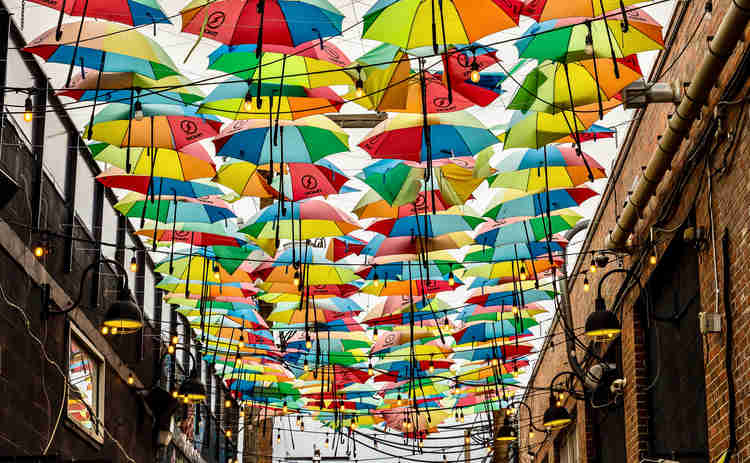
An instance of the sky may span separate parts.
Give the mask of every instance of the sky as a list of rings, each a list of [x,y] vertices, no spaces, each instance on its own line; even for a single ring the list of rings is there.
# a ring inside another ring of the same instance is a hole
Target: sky
[[[186,62],[183,61],[198,37],[179,32],[179,11],[187,2],[183,0],[163,0],[159,1],[168,17],[176,15],[172,25],[157,25],[155,39],[167,51],[186,77],[192,80],[218,75],[216,71],[207,71],[208,54],[219,45],[207,38],[202,39]],[[376,0],[330,0],[346,16],[344,23],[344,35],[330,39],[353,60],[380,43],[361,39],[361,17]],[[23,33],[28,41],[56,25],[58,12],[26,1],[23,13],[21,0],[5,0],[16,23],[23,28]],[[617,127],[617,138],[586,143],[582,149],[609,170],[618,152],[618,142],[624,140],[631,112],[617,109],[610,112],[600,124]],[[274,457],[311,456],[314,444],[321,447],[325,438],[325,431],[308,418],[305,422],[306,434],[294,433],[294,447],[290,432],[282,431],[282,442],[274,447]],[[348,129],[352,152],[335,155],[329,159],[346,173],[353,175],[372,162],[368,155],[355,145],[369,133],[368,129]],[[504,67],[510,68],[518,61],[518,54],[511,41],[521,35],[534,21],[524,17],[519,26],[487,37],[480,43],[489,44],[504,42],[496,47]],[[510,80],[502,87],[508,91],[497,101],[487,108],[473,108],[469,111],[488,127],[508,122],[510,112],[503,108],[514,94],[517,86]],[[648,13],[663,25],[668,24],[675,2],[670,1],[645,8]],[[57,88],[63,85],[68,66],[40,62]],[[476,201],[471,202],[470,207],[482,212],[494,194],[485,184],[475,192]],[[244,199],[232,205],[237,216],[248,218],[257,211],[258,203],[251,199]],[[351,210],[362,193],[351,193],[330,199],[334,204],[345,210]],[[551,310],[546,317],[540,317],[541,325],[533,328],[536,348],[541,347],[543,334],[548,327],[553,314]],[[359,461],[398,461],[384,457],[380,453],[359,447],[358,454]],[[585,202],[577,211],[585,217],[592,217],[598,203],[598,197]],[[80,128],[89,121],[89,109],[70,111],[72,118]],[[646,76],[658,52],[647,52],[640,55],[640,64]],[[455,294],[443,299],[458,306],[465,298],[465,291],[460,290]],[[340,113],[364,112],[362,108],[353,103],[346,103]],[[462,445],[462,437],[441,441],[455,449]],[[602,179],[588,185],[598,192],[603,191],[607,181]],[[580,233],[568,248],[574,255],[584,235]],[[421,461],[442,461],[442,455],[427,455],[417,457]],[[495,149],[494,164],[504,156],[500,144]],[[277,426],[282,429],[290,428],[287,419],[277,421]],[[533,365],[517,379],[524,384]],[[153,37],[153,27],[143,27],[140,31]],[[520,80],[533,66],[526,66],[519,75]],[[332,455],[332,449],[323,449],[323,455]],[[66,17],[65,23],[79,20]],[[344,93],[342,88],[333,88],[338,93]],[[203,87],[204,92],[209,94],[210,88]],[[213,144],[205,143],[206,148],[211,148]],[[457,435],[455,431],[443,436]]]

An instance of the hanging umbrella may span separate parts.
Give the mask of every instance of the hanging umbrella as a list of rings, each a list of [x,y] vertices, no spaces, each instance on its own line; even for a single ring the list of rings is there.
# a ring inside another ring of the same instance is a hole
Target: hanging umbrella
[[[177,223],[174,224],[174,230],[171,228],[164,230],[159,229],[154,231],[153,226],[147,226],[143,229],[136,231],[137,235],[144,236],[161,243],[170,243],[179,242],[187,244],[192,242],[194,246],[200,247],[213,245],[232,246],[241,246],[245,245],[247,240],[245,235],[227,230],[220,221],[213,224]]]
[[[491,321],[497,321],[512,318],[518,315],[522,317],[531,319],[542,313],[547,313],[547,309],[536,303],[531,303],[520,309],[513,306],[505,306],[485,307],[473,305],[468,305],[462,308],[456,318],[464,322]]]
[[[199,144],[184,146],[181,152],[164,148],[130,148],[130,157],[131,167],[128,173],[138,175],[151,175],[172,178],[178,180],[192,180],[200,178],[212,178],[216,173],[215,166],[208,152]],[[127,149],[104,143],[94,143],[87,146],[95,160],[113,165],[125,170],[128,159]]]
[[[334,85],[350,85],[354,83],[350,74],[343,70],[351,64],[343,51],[330,42],[319,45],[318,40],[291,47],[276,45],[265,45],[260,59],[256,56],[257,44],[222,45],[209,55],[209,69],[233,74],[247,80],[253,79],[258,71],[258,63],[262,62],[261,76],[263,81],[269,83],[280,84],[283,70],[284,82],[288,85],[295,85],[312,88]]]
[[[361,288],[361,293],[377,296],[397,296],[420,295],[432,295],[443,292],[456,290],[455,289],[464,284],[458,277],[454,277],[452,282],[446,279],[419,279],[419,275],[414,275],[414,279],[406,280],[386,281],[374,281],[367,284]]]
[[[466,360],[473,361],[482,360],[503,359],[506,361],[524,357],[529,355],[533,350],[533,346],[529,344],[517,344],[513,343],[494,347],[468,348],[470,346],[466,346],[456,349],[452,357],[457,360]]]
[[[438,44],[470,44],[486,36],[517,25],[520,12],[520,3],[511,1],[503,2],[492,0],[458,0],[442,1],[432,0],[428,2],[417,0],[397,1],[386,0],[375,3],[364,15],[363,38],[390,43],[405,49],[427,46],[433,46],[434,52],[438,53]]]
[[[448,53],[442,55],[443,65],[445,71],[442,75],[443,84],[448,85],[448,78],[454,92],[468,99],[478,106],[486,107],[498,98],[502,93],[501,84],[509,77],[503,73],[491,72],[479,72],[501,61],[499,60],[494,49],[477,44],[459,49],[451,48]],[[511,72],[515,70],[519,63]]]
[[[510,188],[525,191],[539,191],[547,188],[551,189],[576,187],[590,180],[589,172],[594,179],[607,177],[604,168],[592,157],[584,153],[579,154],[571,147],[550,145],[540,149],[534,149],[515,152],[503,158],[496,166],[498,173],[490,178],[490,188]]]
[[[546,191],[520,197],[510,196],[511,200],[504,192],[499,193],[491,202],[488,209],[482,216],[498,219],[520,216],[533,217],[560,209],[579,206],[587,200],[599,194],[588,187],[577,187]]]
[[[271,185],[278,192],[282,192],[286,198],[296,201],[322,196],[326,197],[340,193],[349,179],[343,172],[331,163],[321,159],[318,164],[302,163],[291,163],[283,165],[283,175],[275,175]],[[280,170],[281,165],[277,164],[276,169]]]
[[[540,284],[538,289],[536,288],[537,282],[535,281],[527,280],[522,282],[508,283],[488,288],[483,288],[479,293],[469,297],[466,301],[467,304],[475,304],[486,307],[491,306],[520,306],[519,302],[522,298],[526,304],[547,300],[554,298],[556,294],[551,285],[545,284]]]
[[[60,11],[59,25],[62,23],[63,13],[74,16],[103,19],[137,27],[148,24],[164,23],[170,24],[169,20],[164,13],[156,0],[137,0],[116,2],[89,0],[30,0],[34,3]]]
[[[554,114],[533,111],[523,112],[514,112],[509,124],[503,128],[504,132],[498,138],[502,141],[504,149],[517,148],[539,148],[574,133],[585,130],[591,126],[598,118],[596,110],[588,112],[573,112],[565,110]]]
[[[640,0],[576,0],[569,4],[562,5],[556,2],[547,0],[536,0],[525,2],[521,11],[523,15],[532,18],[538,23],[546,22],[549,20],[560,18],[569,18],[571,21],[597,17],[616,10],[626,11],[625,7],[634,5],[641,2]],[[644,14],[641,10],[628,10],[627,13],[634,12],[638,12]]]
[[[368,231],[373,231],[389,237],[399,236],[412,237],[432,237],[460,231],[470,231],[483,222],[483,218],[465,215],[449,214],[441,214],[410,216],[393,219],[388,219],[377,221],[367,228]]]
[[[246,196],[264,198],[273,198],[279,195],[268,183],[267,174],[259,170],[257,165],[248,162],[232,160],[221,165],[213,181],[229,188],[241,196]]]
[[[364,168],[356,176],[374,190],[387,204],[399,206],[413,202],[417,196],[421,187],[421,181],[425,175],[423,170],[394,159],[381,159]],[[363,198],[355,208],[355,212],[374,196],[370,195],[367,200]]]
[[[223,207],[194,200],[184,200],[176,201],[166,195],[151,201],[144,195],[134,192],[130,192],[113,207],[126,217],[143,217],[163,223],[181,222],[198,223],[213,223],[218,221],[236,217],[229,207]]]
[[[578,142],[581,143],[589,141],[595,141],[601,139],[615,138],[617,133],[616,130],[611,128],[602,126],[594,123],[591,127],[583,131],[580,130],[572,135],[568,135],[555,141],[558,143],[574,143]]]
[[[432,159],[438,159],[462,156],[471,156],[498,142],[497,138],[473,116],[466,112],[458,113],[434,114],[427,115],[427,122],[429,126],[429,140],[425,138],[425,132],[422,115],[410,114],[397,115],[378,124],[359,145],[373,157],[403,159],[414,161],[426,161],[431,150]]]
[[[108,187],[133,191],[143,194],[148,194],[152,181],[157,194],[172,194],[183,197],[196,198],[211,196],[222,195],[223,193],[221,189],[211,184],[192,181],[183,181],[165,177],[152,177],[145,175],[126,174],[123,170],[112,168],[96,176],[97,181]]]
[[[545,239],[551,235],[570,229],[576,225],[582,217],[571,211],[557,211],[555,215],[538,217],[514,222],[488,222],[477,229],[477,235],[474,240],[481,245],[493,247],[517,243],[525,243]]]
[[[386,200],[381,198],[375,190],[370,190],[363,195],[353,210],[353,211],[360,219],[371,218],[396,218],[425,213],[434,210],[438,212],[446,211],[449,207],[445,204],[440,191],[431,192],[423,191],[417,193],[413,202],[397,206],[389,204]]]
[[[268,0],[235,2],[227,0],[194,0],[181,10],[182,24],[182,31],[210,38],[225,44],[266,44],[294,46],[307,42],[341,34],[344,15],[326,0]]]
[[[374,264],[387,264],[391,262],[397,262],[411,260],[417,260],[418,255],[427,254],[428,260],[435,260],[434,255],[439,251],[456,250],[474,242],[466,232],[456,232],[425,239],[417,240],[405,236],[391,237],[377,236],[363,249],[362,254],[375,256]]]
[[[235,120],[258,119],[273,119],[294,120],[318,114],[338,112],[345,101],[327,87],[311,88],[289,85],[282,85],[263,82],[257,86],[245,81],[230,78],[216,86],[212,92],[204,99],[198,112],[202,114],[211,114]],[[256,104],[251,104],[254,99]]]
[[[343,236],[359,228],[355,221],[344,212],[332,205],[320,200],[313,199],[298,203],[291,203],[286,207],[286,211],[280,214],[276,205],[267,206],[247,221],[251,224],[245,227],[241,231],[255,238],[270,238],[293,239],[302,240],[321,237],[334,236]]]
[[[351,236],[342,236],[340,237],[334,237],[330,239],[326,253],[326,258],[331,261],[336,262],[351,255],[359,255],[368,243],[355,237]]]
[[[462,345],[477,342],[482,342],[494,340],[503,336],[501,333],[505,333],[504,337],[516,337],[525,334],[531,334],[529,328],[539,324],[534,320],[512,319],[493,322],[482,322],[473,324],[452,333],[452,337],[456,340],[456,345]]]
[[[266,120],[249,120],[237,121],[227,125],[214,140],[217,156],[232,157],[258,165],[269,164],[273,149],[276,162],[280,160],[280,145],[284,146],[284,163],[314,163],[332,154],[349,151],[348,134],[329,118],[321,115],[314,115],[291,121],[279,121],[279,125],[285,129],[278,132],[278,140],[273,132],[275,127]]]
[[[172,75],[155,80],[133,72],[102,72],[90,70],[83,74],[78,74],[72,78],[69,88],[58,91],[58,95],[70,97],[78,101],[116,102],[129,104],[133,101],[137,100],[144,104],[193,105],[205,97],[198,87],[193,86],[188,79],[181,75]]]
[[[222,123],[213,116],[200,115],[191,107],[171,105],[142,105],[142,117],[134,113],[133,109],[130,105],[119,103],[110,103],[93,117],[92,122],[84,128],[84,132],[89,138],[121,147],[140,147],[163,148],[180,150],[203,139],[217,135]]]
[[[625,87],[641,77],[641,72],[636,60],[632,62],[617,60],[620,64],[618,73],[614,73],[614,63],[610,60],[588,60],[565,63],[546,61],[535,68],[526,76],[507,108],[520,110],[525,112],[529,110],[554,114],[563,110],[587,111],[579,107],[594,103],[601,104],[600,119],[605,110],[613,109],[614,105],[620,105],[618,100],[612,105],[604,106],[604,102],[614,97]]]
[[[187,256],[177,256],[172,259],[167,259],[156,264],[154,271],[161,274],[170,276],[177,280],[184,282],[184,281],[197,282],[204,281],[208,284],[252,283],[252,278],[245,272],[240,270],[230,273],[221,265],[221,262],[211,256],[194,254]]]
[[[462,262],[466,263],[499,262],[506,262],[516,260],[522,260],[533,259],[553,253],[559,255],[564,251],[568,244],[567,240],[561,239],[555,239],[548,241],[539,241],[509,244],[490,247],[479,245],[471,246],[468,250]]]
[[[70,75],[73,66],[107,72],[134,72],[152,79],[158,79],[179,74],[178,68],[161,46],[157,42],[134,29],[108,22],[90,22],[70,23],[60,26],[61,35],[56,39],[55,29],[50,29],[29,43],[23,50],[38,55],[45,61],[71,65]]]
[[[500,279],[500,281],[514,281],[533,280],[535,276],[540,275],[554,268],[559,267],[562,263],[562,259],[553,257],[552,261],[545,259],[504,261],[489,263],[482,263],[470,266],[466,269],[457,271],[462,277],[482,277],[488,279]]]

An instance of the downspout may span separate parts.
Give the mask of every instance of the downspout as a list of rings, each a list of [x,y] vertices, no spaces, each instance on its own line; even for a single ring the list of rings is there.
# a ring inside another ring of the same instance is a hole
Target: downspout
[[[575,331],[568,332],[568,329],[573,327],[572,310],[569,291],[567,265],[567,248],[563,253],[563,264],[561,267],[561,300],[563,309],[561,314],[564,332],[566,332],[566,347],[568,362],[573,372],[580,378],[585,378],[585,372],[579,363],[575,354],[576,350],[575,341]],[[569,241],[580,232],[587,229],[591,221],[587,219],[578,222],[576,226],[566,232],[565,238]]]
[[[693,123],[708,99],[710,92],[737,44],[743,35],[745,27],[750,17],[750,0],[733,0],[714,37],[708,44],[708,51],[705,55],[682,99],[668,125],[644,171],[639,178],[633,193],[628,199],[614,230],[608,236],[604,247],[611,249],[618,249],[623,247],[634,230],[641,214],[654,194],[666,171],[670,168],[672,159],[679,151],[683,141],[689,134]]]

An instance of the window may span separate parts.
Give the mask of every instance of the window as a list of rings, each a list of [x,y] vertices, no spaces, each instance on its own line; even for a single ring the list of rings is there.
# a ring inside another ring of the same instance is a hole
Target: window
[[[71,325],[69,341],[68,374],[69,387],[68,392],[67,417],[72,423],[85,433],[99,442],[102,442],[103,431],[102,427],[103,423],[105,367],[104,359],[86,339],[78,329]]]
[[[578,463],[578,446],[576,432],[576,427],[570,427],[560,442],[559,455],[559,459],[560,463]]]
[[[46,173],[61,195],[64,196],[64,188],[67,169],[67,160],[68,132],[64,124],[56,112],[50,110],[52,106],[48,106],[48,112],[46,113],[44,143],[43,166]]]

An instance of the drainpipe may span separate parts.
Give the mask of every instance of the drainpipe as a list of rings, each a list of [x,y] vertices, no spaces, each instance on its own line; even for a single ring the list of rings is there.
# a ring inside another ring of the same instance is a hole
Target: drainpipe
[[[634,230],[642,212],[655,192],[666,171],[670,168],[673,157],[677,154],[684,139],[688,136],[693,123],[702,108],[706,103],[713,86],[743,34],[750,15],[750,0],[732,0],[731,4],[712,40],[708,44],[708,50],[668,125],[644,171],[638,179],[634,192],[628,199],[625,207],[615,227],[606,240],[605,247],[609,249],[617,249],[623,247]]]

